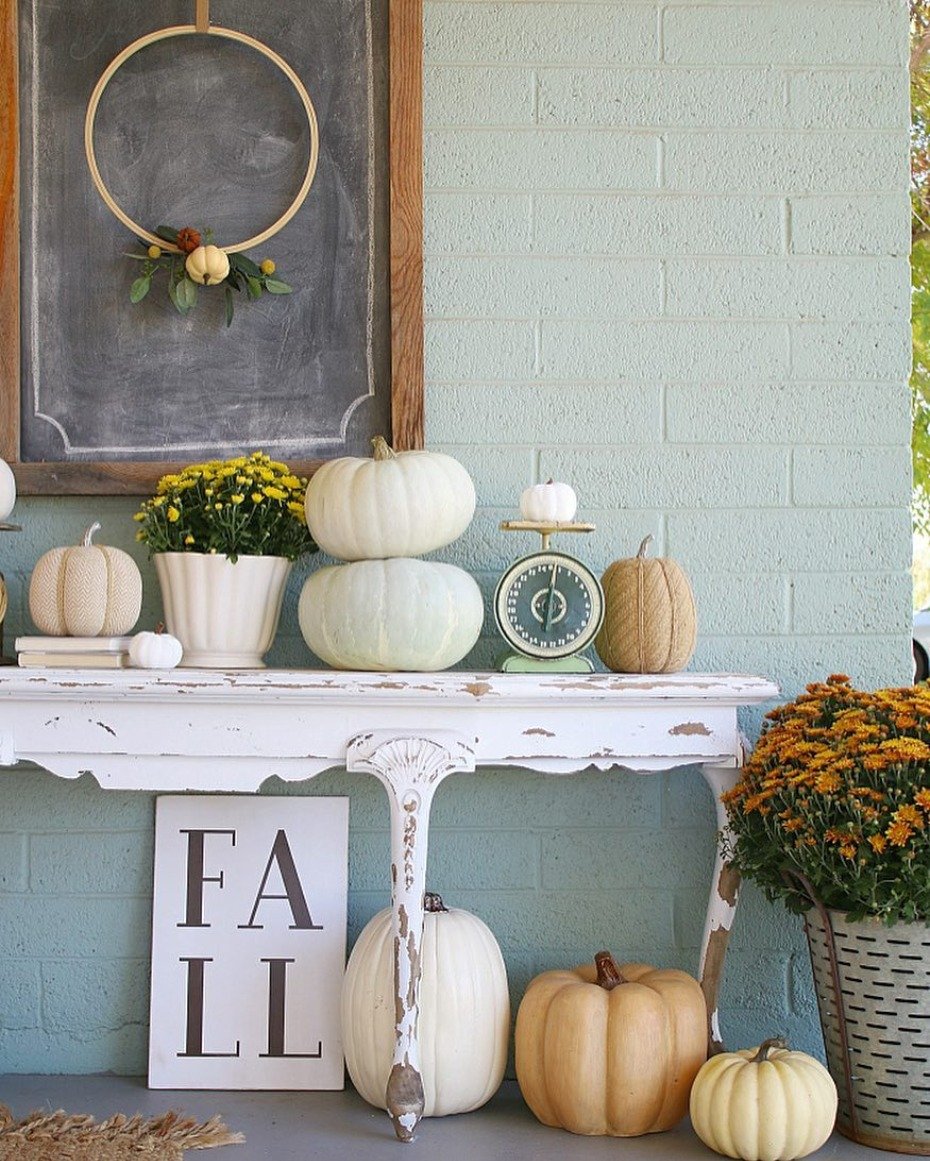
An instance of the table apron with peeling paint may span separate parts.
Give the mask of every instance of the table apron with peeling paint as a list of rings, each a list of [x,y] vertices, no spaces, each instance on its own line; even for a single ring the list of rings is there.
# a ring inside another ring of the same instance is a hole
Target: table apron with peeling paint
[[[484,766],[525,768],[553,775],[618,767],[645,774],[691,765],[698,767],[715,795],[718,828],[727,826],[718,795],[735,782],[745,751],[737,723],[737,708],[774,699],[778,687],[763,678],[734,674],[614,675],[537,675],[449,672],[438,674],[367,674],[309,670],[217,671],[88,671],[0,669],[0,765],[31,761],[63,778],[91,774],[103,788],[183,792],[209,791],[254,792],[270,775],[294,782],[336,767],[371,773],[383,783],[390,801],[392,838],[392,890],[398,1018],[387,1104],[398,1138],[410,1140],[424,1109],[417,1034],[419,963],[430,809],[434,792],[445,778]],[[718,1046],[717,992],[738,890],[738,878],[717,853],[698,968],[708,1004],[710,1041]]]

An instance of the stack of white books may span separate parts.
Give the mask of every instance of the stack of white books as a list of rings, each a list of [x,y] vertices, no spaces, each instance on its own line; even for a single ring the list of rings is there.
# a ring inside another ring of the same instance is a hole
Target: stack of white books
[[[23,636],[15,639],[18,664],[23,667],[38,668],[122,668],[128,665],[128,653],[131,637],[79,637]]]

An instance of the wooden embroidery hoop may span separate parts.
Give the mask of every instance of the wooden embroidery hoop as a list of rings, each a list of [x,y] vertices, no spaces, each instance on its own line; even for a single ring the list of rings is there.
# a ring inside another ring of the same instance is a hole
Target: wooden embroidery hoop
[[[257,246],[281,230],[291,219],[306,199],[316,171],[319,149],[319,130],[314,106],[302,82],[287,62],[265,44],[239,31],[209,24],[209,0],[196,0],[195,24],[166,27],[152,32],[132,42],[115,57],[98,80],[90,99],[85,117],[84,142],[87,161],[94,186],[111,212],[136,236],[169,252],[181,252],[176,245],[141,227],[122,210],[108,190],[99,171],[94,146],[94,131],[97,112],[102,95],[115,73],[133,56],[147,46],[166,39],[194,34],[207,34],[242,43],[266,57],[288,78],[301,100],[310,130],[310,154],[307,169],[300,187],[292,203],[274,223],[258,234],[242,242],[219,248],[228,253],[238,253]]]

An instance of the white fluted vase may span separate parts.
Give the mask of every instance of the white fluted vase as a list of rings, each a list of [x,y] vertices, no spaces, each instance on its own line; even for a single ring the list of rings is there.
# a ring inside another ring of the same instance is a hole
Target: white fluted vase
[[[224,555],[167,552],[155,554],[153,558],[162,594],[167,630],[181,641],[183,649],[182,667],[234,669],[264,667],[264,655],[270,647],[277,629],[286,583],[293,564],[284,557],[242,555],[233,563]]]

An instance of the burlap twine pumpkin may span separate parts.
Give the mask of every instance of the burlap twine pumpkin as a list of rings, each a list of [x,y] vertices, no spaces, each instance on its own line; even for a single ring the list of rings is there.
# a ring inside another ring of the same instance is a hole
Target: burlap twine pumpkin
[[[696,616],[693,595],[687,576],[676,562],[665,558],[648,559],[645,554],[653,538],[650,534],[643,541],[635,558],[617,560],[608,567],[602,578],[605,601],[605,617],[595,643],[597,653],[606,666],[614,672],[652,674],[675,672],[684,668],[692,656],[696,641]]]

